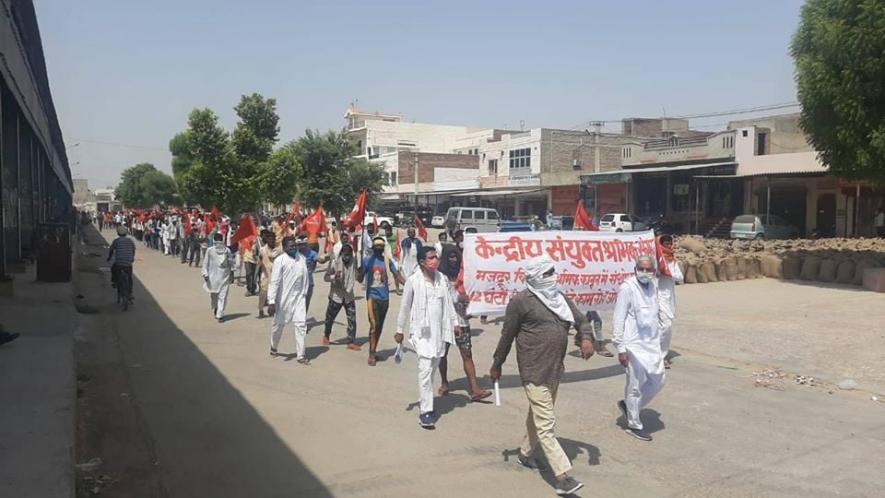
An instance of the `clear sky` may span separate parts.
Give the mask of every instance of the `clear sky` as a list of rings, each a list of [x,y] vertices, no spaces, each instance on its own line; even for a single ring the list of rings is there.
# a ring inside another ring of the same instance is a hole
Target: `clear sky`
[[[187,115],[194,107],[210,107],[220,115],[223,125],[230,130],[236,120],[232,109],[242,94],[256,92],[278,99],[282,142],[299,137],[306,128],[341,128],[346,105],[356,99],[364,110],[398,113],[413,121],[495,127],[573,127],[583,122],[634,116],[676,116],[796,101],[788,44],[797,24],[801,0],[543,1],[373,1],[85,0],[35,0],[54,99],[67,144],[68,152],[74,176],[89,179],[92,188],[116,185],[123,169],[142,161],[170,172],[169,138],[186,126]],[[711,129],[730,119],[726,116],[695,123]]]

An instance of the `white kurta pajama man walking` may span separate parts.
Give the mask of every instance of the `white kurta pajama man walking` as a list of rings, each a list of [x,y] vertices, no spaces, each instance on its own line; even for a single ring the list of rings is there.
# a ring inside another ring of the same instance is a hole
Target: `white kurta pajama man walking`
[[[627,413],[627,426],[632,429],[641,430],[643,426],[639,416],[641,411],[661,390],[665,382],[664,358],[661,351],[660,308],[657,280],[652,279],[648,286],[642,286],[634,275],[620,286],[613,318],[614,327],[613,340],[618,352],[628,354],[627,376],[624,401]]]
[[[406,280],[397,325],[397,334],[406,334],[418,357],[418,379],[420,414],[433,413],[433,377],[441,358],[445,353],[446,343],[451,344],[455,342],[454,329],[459,323],[448,287],[447,278],[439,272],[435,272],[433,282],[428,281],[420,267]]]
[[[230,273],[235,265],[234,256],[226,246],[214,246],[208,249],[202,264],[202,269],[201,273],[204,279],[203,289],[210,294],[211,302],[211,307],[215,314],[215,319],[223,319],[230,282]]]
[[[305,257],[299,253],[294,258],[286,252],[274,259],[268,291],[268,304],[276,306],[271,329],[271,349],[275,351],[279,344],[285,326],[291,323],[294,329],[294,334],[297,358],[305,359],[305,337],[307,332],[306,321],[306,299],[309,286],[308,270]]]

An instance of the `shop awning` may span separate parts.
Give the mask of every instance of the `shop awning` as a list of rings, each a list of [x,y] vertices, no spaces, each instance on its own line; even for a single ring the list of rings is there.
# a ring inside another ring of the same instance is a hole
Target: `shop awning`
[[[616,183],[628,181],[627,177],[637,174],[650,173],[664,173],[674,171],[682,171],[709,168],[735,166],[738,164],[733,161],[726,162],[704,163],[673,166],[663,166],[643,168],[627,169],[581,175],[581,178],[587,180],[592,183]],[[596,181],[597,179],[603,181]]]
[[[496,196],[502,196],[526,194],[541,192],[544,189],[538,188],[533,189],[519,190],[510,189],[512,190],[482,190],[463,193],[453,194],[452,197],[468,197],[475,196],[479,197]]]

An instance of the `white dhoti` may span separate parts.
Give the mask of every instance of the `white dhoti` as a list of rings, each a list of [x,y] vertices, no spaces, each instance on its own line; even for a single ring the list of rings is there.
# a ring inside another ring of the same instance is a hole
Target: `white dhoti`
[[[210,293],[211,310],[213,310],[214,314],[217,319],[223,318],[225,309],[229,287],[229,285],[225,285],[218,290],[219,291]]]
[[[294,320],[290,322],[275,319],[272,323],[271,328],[271,347],[276,351],[287,323],[291,323],[294,332],[295,346],[296,354],[298,358],[303,358],[305,354],[305,339],[307,331],[306,323],[303,319],[302,321]]]
[[[202,275],[204,279],[203,289],[210,294],[210,305],[216,319],[223,318],[226,305],[229,287],[229,278],[234,257],[226,247],[220,249],[213,247],[211,251],[208,251],[206,256],[202,263]]]

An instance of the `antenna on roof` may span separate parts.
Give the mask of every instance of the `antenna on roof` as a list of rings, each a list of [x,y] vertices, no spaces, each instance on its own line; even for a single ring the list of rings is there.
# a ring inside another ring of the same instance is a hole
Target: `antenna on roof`
[[[663,104],[662,105],[662,117],[664,117],[664,119],[667,115],[666,110]]]

